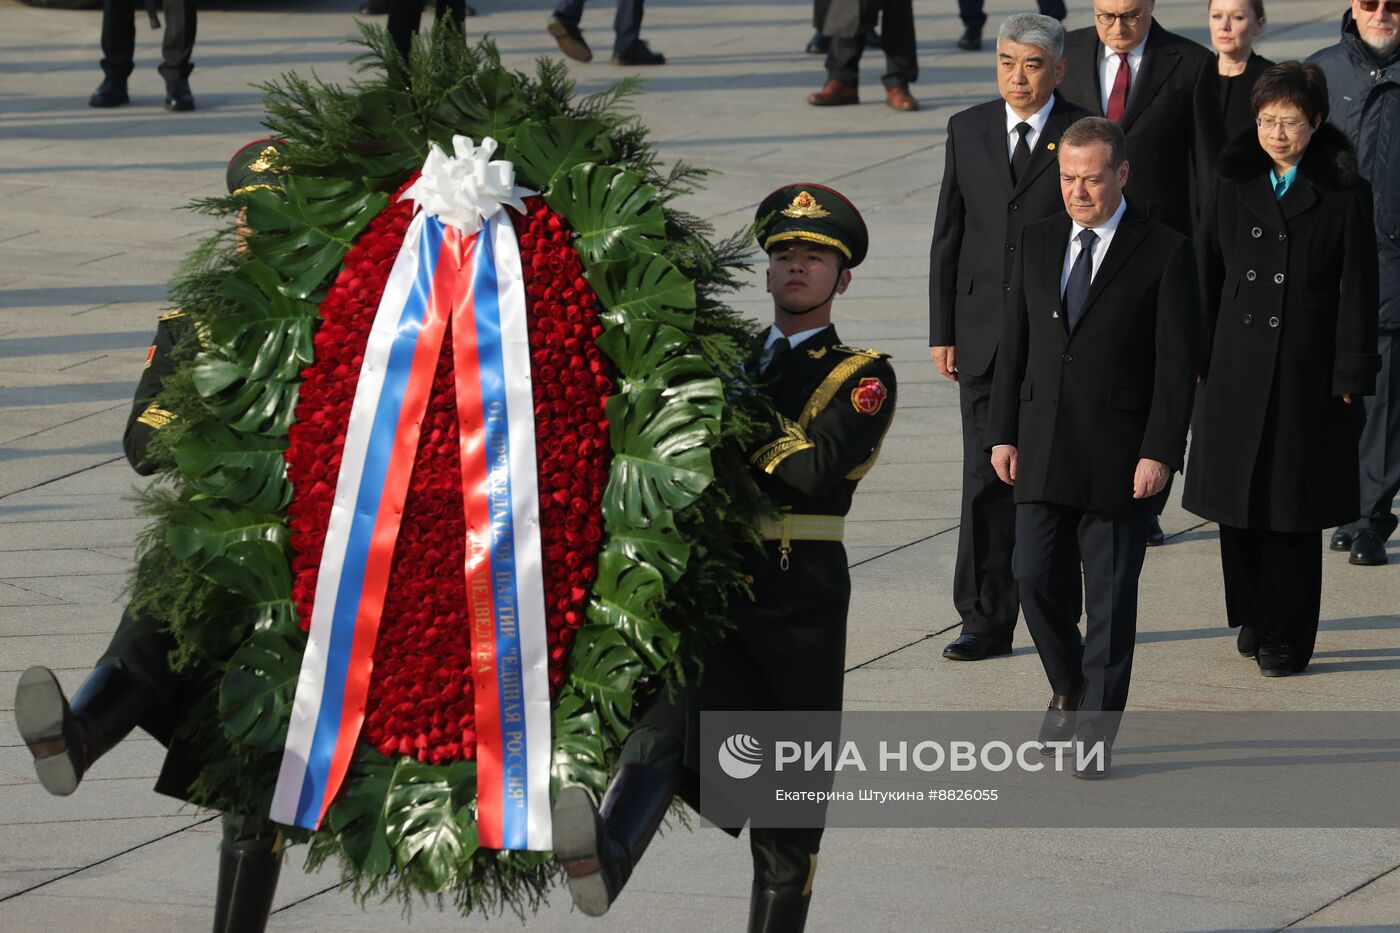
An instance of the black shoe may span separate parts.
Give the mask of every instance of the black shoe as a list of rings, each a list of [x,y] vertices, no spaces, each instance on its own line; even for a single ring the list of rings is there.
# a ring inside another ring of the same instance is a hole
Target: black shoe
[[[652,51],[644,40],[637,40],[626,52],[619,54],[615,53],[611,61],[613,65],[627,67],[664,65],[666,61],[664,55]]]
[[[770,888],[764,888],[755,883],[752,890],[751,906],[747,933],[800,933],[804,928],[811,897],[810,892],[805,894],[800,891],[781,891]]]
[[[590,48],[584,39],[580,29],[577,25],[568,23],[556,16],[551,16],[547,23],[547,30],[555,39],[560,49],[567,57],[584,63],[591,62],[593,56]]]
[[[1004,656],[1012,653],[1012,644],[1010,640],[999,640],[990,635],[976,634],[963,634],[945,647],[942,654],[945,659],[960,661],[975,661],[997,656]]]
[[[1268,677],[1285,677],[1297,672],[1297,668],[1292,653],[1286,646],[1270,640],[1261,640],[1258,646],[1256,658],[1261,675]]]
[[[1150,515],[1149,517],[1146,540],[1147,545],[1154,547],[1163,545],[1165,541],[1165,537],[1161,527],[1159,517],[1155,515]]]
[[[1368,529],[1357,532],[1353,537],[1349,559],[1349,564],[1361,566],[1378,566],[1387,564],[1388,558],[1384,544],[1374,531]]]
[[[88,106],[100,108],[109,108],[127,104],[129,100],[126,80],[107,77],[99,86],[90,97]]]
[[[581,912],[589,916],[603,916],[620,893],[664,817],[675,791],[675,784],[657,769],[641,764],[622,765],[606,790],[601,807],[596,810],[586,789],[571,785],[560,790],[553,809],[554,852],[565,870],[572,899]]]
[[[819,55],[825,55],[829,51],[831,38],[818,32],[812,38],[807,44],[805,48],[806,54]]]
[[[389,4],[388,0],[366,0],[360,6],[358,10],[359,14],[369,16],[387,15],[389,8]]]
[[[968,51],[974,51],[981,50],[983,46],[980,27],[976,29],[968,27],[957,42],[957,48]]]
[[[1332,534],[1329,545],[1330,549],[1334,551],[1350,551],[1353,543],[1353,536],[1347,529],[1338,527]]]
[[[878,50],[882,49],[882,41],[880,33],[872,26],[867,29],[865,35],[865,48]]]
[[[1072,773],[1073,778],[1085,780],[1104,780],[1109,778],[1111,774],[1111,745],[1102,742],[1102,755],[1096,754],[1094,750],[1094,743],[1081,743],[1076,749],[1075,761]],[[1080,750],[1086,746],[1090,752],[1081,759]]]
[[[1055,750],[1048,743],[1069,741],[1073,739],[1076,726],[1077,713],[1084,694],[1084,688],[1082,685],[1075,693],[1068,695],[1052,695],[1036,739],[1041,745],[1041,753],[1047,755],[1055,754]]]
[[[51,670],[43,667],[31,667],[20,676],[15,697],[15,716],[17,728],[33,756],[38,779],[51,794],[65,796],[73,793],[92,764],[125,737],[137,724],[154,702],[148,691],[126,673],[111,665],[100,665],[89,676],[69,703]]]
[[[271,910],[280,874],[281,859],[280,847],[274,838],[224,843],[221,850],[213,933],[264,933]]]
[[[178,78],[167,83],[166,95],[164,105],[167,110],[174,112],[186,112],[195,110],[195,103],[187,79],[183,78]]]
[[[1240,626],[1237,636],[1237,650],[1243,658],[1254,659],[1258,652],[1258,637],[1257,632],[1254,628],[1247,626]]]

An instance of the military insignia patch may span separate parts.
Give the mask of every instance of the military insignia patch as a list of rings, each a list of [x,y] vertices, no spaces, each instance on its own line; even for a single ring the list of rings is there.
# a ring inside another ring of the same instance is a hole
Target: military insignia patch
[[[815,360],[819,360],[827,353],[828,349],[826,346],[818,349],[809,349],[807,352],[810,357]]]
[[[888,395],[888,390],[878,377],[864,377],[852,391],[851,396],[851,403],[857,412],[864,415],[874,415],[878,413]]]
[[[152,365],[157,347],[153,345],[149,347],[145,357],[145,363],[143,369],[148,368]]]
[[[829,212],[820,206],[815,197],[810,192],[803,190],[793,200],[790,205],[781,212],[785,216],[793,218],[807,218],[818,219],[830,216]]]

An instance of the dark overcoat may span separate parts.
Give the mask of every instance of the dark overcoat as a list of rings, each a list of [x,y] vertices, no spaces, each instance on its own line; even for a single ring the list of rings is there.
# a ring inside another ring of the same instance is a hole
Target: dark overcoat
[[[1202,289],[1204,348],[1200,409],[1196,419],[1183,505],[1196,515],[1234,527],[1287,531],[1316,530],[1353,521],[1359,512],[1357,442],[1353,417],[1339,396],[1371,394],[1380,360],[1377,352],[1378,274],[1371,191],[1358,172],[1353,151],[1340,131],[1325,123],[1314,136],[1283,199],[1276,201],[1270,177],[1271,160],[1252,132],[1241,135],[1222,154],[1220,174],[1196,235]]]
[[[1019,250],[993,384],[987,431],[988,447],[1005,444],[1019,447],[1015,502],[1046,502],[1106,515],[1159,509],[1167,491],[1144,501],[1132,499],[1135,472],[1140,459],[1152,459],[1179,471],[1183,462],[1197,367],[1198,291],[1194,259],[1189,241],[1166,225],[1141,216],[1131,200],[1091,285],[1083,314],[1072,332],[1067,326],[1060,291],[1061,274],[1073,226],[1067,213],[1026,227]]]

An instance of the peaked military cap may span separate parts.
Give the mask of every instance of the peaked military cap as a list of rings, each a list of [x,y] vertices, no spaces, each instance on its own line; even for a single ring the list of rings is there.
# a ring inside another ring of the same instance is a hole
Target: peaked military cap
[[[264,138],[248,143],[236,151],[228,163],[226,171],[227,188],[230,194],[242,194],[258,188],[282,189],[277,179],[285,170],[279,158],[287,146],[283,140],[272,138]]]
[[[857,266],[864,260],[868,246],[868,231],[860,214],[850,201],[834,190],[818,184],[800,183],[783,186],[766,197],[759,206],[756,217],[758,243],[765,252],[770,252],[785,242],[799,240],[834,248],[844,255],[848,268]]]

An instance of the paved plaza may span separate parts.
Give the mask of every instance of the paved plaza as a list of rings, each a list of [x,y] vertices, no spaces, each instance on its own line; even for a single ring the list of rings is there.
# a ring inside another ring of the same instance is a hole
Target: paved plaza
[[[15,680],[32,663],[52,666],[70,691],[99,655],[117,622],[141,524],[130,495],[136,482],[118,442],[169,276],[209,224],[182,204],[222,190],[227,155],[262,132],[258,83],[292,70],[336,83],[353,78],[354,0],[214,0],[202,5],[192,84],[199,110],[179,115],[162,110],[157,37],[141,21],[131,105],[106,112],[85,105],[97,82],[99,13],[40,10],[0,0],[0,931],[194,931],[207,929],[217,864],[218,819],[152,792],[162,750],[139,733],[102,761],[72,798],[50,798],[37,783],[11,718]],[[899,412],[879,465],[860,487],[848,532],[854,589],[848,650],[847,707],[857,709],[1040,709],[1050,691],[1023,626],[1013,656],[971,665],[939,657],[957,622],[950,600],[961,472],[957,389],[928,362],[927,293],[928,250],[949,114],[994,96],[994,52],[956,52],[960,27],[953,2],[916,2],[922,112],[902,115],[884,107],[879,53],[866,56],[861,107],[813,109],[803,99],[822,82],[821,60],[801,53],[811,31],[809,0],[651,0],[642,33],[671,63],[645,74],[650,90],[635,103],[664,156],[717,169],[707,189],[683,202],[726,234],[748,222],[759,199],[780,183],[802,178],[840,188],[863,210],[872,230],[871,253],[836,312],[844,341],[893,353],[900,382]],[[808,929],[817,931],[1103,930],[1107,931],[1400,930],[1400,830],[1279,828],[1264,829],[834,829],[826,835]],[[1162,519],[1170,541],[1146,558],[1132,709],[1400,710],[1400,550],[1392,543],[1390,567],[1360,569],[1326,553],[1321,632],[1305,676],[1267,680],[1237,655],[1224,619],[1216,530],[1173,505]],[[711,829],[674,829],[656,841],[615,910],[598,922],[574,913],[562,889],[525,929],[711,932],[742,929],[749,901],[749,847]],[[515,916],[465,920],[434,905],[356,904],[331,868],[307,875],[297,851],[284,871],[272,931],[519,929]],[[467,22],[472,38],[489,32],[514,68],[555,53],[545,0],[474,0],[482,15]],[[1300,57],[1335,40],[1342,2],[1272,0],[1260,52],[1274,59]],[[600,89],[627,73],[606,63],[613,7],[595,0],[582,22],[599,59],[570,67],[582,93]],[[1158,0],[1158,19],[1204,42],[1205,0]],[[759,318],[770,310],[757,272],[735,304]],[[1088,4],[1077,2],[1067,25],[1089,25]],[[1021,7],[992,0],[992,21]]]

